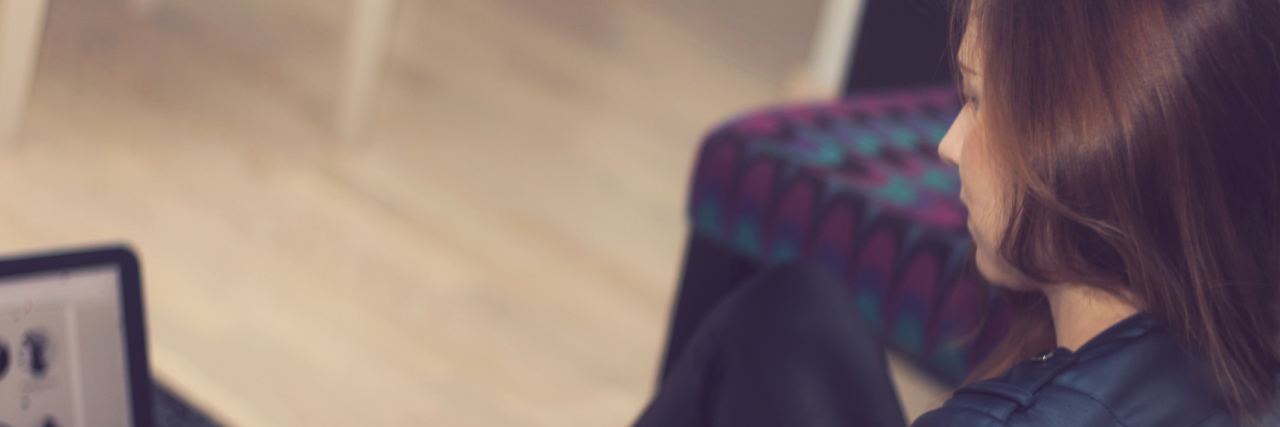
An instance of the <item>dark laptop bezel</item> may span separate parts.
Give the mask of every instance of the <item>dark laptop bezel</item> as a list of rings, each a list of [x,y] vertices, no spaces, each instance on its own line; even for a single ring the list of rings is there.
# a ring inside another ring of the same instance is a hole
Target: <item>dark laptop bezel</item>
[[[125,324],[124,333],[133,427],[152,427],[152,383],[147,355],[146,334],[139,264],[138,259],[130,248],[120,245],[16,256],[0,259],[0,281],[10,277],[45,272],[109,265],[118,266],[121,304],[121,311]]]

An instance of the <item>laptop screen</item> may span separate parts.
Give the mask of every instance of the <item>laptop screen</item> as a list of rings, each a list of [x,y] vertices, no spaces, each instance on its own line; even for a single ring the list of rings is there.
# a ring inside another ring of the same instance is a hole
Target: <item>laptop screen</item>
[[[48,426],[79,427],[91,426],[122,427],[132,426],[128,368],[120,290],[120,273],[117,264],[102,265],[16,276],[0,277],[0,427]]]

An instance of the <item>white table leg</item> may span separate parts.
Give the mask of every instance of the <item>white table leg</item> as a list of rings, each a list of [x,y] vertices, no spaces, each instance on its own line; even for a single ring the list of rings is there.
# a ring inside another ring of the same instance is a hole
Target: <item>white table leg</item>
[[[832,97],[838,96],[849,68],[850,54],[860,27],[862,11],[865,7],[865,0],[826,0],[817,28],[810,54],[808,73],[817,89]]]
[[[16,135],[23,120],[31,88],[48,6],[48,0],[0,0],[0,141],[9,141]]]
[[[340,138],[350,140],[356,138],[363,129],[382,73],[394,16],[395,0],[354,0],[354,8],[345,46],[342,79],[335,116],[335,128]]]

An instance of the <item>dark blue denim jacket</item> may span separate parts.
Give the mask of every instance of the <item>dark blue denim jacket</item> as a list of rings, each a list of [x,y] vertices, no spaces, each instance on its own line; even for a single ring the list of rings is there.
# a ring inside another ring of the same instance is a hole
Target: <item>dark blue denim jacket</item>
[[[1060,348],[1016,365],[1001,376],[960,388],[941,408],[925,414],[913,423],[912,427],[957,426],[1122,426],[1133,427],[1156,426],[1231,426],[1233,422],[1200,381],[1193,365],[1173,342],[1160,322],[1149,315],[1138,314],[1111,327],[1074,352]]]

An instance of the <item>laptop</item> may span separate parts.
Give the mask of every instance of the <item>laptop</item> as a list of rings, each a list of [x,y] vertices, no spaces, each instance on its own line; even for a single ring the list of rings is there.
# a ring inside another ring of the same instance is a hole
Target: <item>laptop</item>
[[[93,249],[0,259],[0,427],[108,427],[151,426],[151,381],[147,361],[145,330],[138,260],[127,247],[107,247]]]

